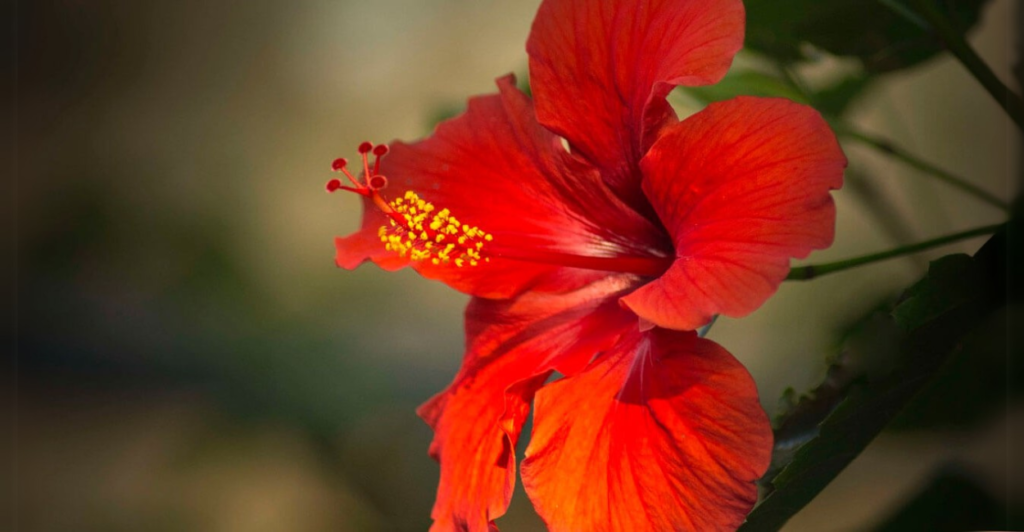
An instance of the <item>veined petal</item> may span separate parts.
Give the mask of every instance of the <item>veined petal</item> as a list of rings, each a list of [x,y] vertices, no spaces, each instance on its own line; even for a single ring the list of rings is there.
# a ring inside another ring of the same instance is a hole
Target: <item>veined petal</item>
[[[663,327],[681,330],[697,329],[717,313],[738,317],[752,312],[773,294],[788,273],[790,257],[806,257],[811,250],[830,246],[834,236],[835,208],[829,191],[840,188],[846,161],[835,136],[821,116],[811,108],[784,99],[743,97],[711,105],[666,131],[641,162],[644,190],[675,243],[676,259],[664,275],[624,298],[622,302],[643,318]]]
[[[664,98],[675,85],[697,86],[715,83],[724,76],[736,52],[743,46],[744,10],[740,0],[645,0],[639,1],[545,0],[540,7],[527,42],[531,87],[536,100],[536,112],[540,123],[567,139],[573,148],[601,169],[607,182],[632,205],[642,204],[637,164],[660,128],[674,121],[676,116]]]
[[[516,88],[512,75],[498,79],[500,94],[472,98],[465,114],[441,124],[430,138],[411,144],[395,143],[380,168],[390,182],[384,194],[393,198],[411,190],[438,209],[447,209],[465,225],[474,226],[494,236],[480,251],[491,260],[472,267],[457,268],[452,264],[432,265],[429,260],[412,264],[423,276],[440,280],[464,292],[483,297],[509,298],[527,289],[558,292],[577,288],[606,274],[543,262],[545,253],[611,257],[619,255],[642,256],[671,248],[666,234],[617,199],[603,183],[598,172],[588,164],[566,152],[557,137],[536,123],[529,98]],[[380,245],[377,231],[388,219],[369,201],[364,201],[365,219],[359,233],[339,240],[337,264],[351,268],[368,258],[391,270],[409,263]],[[371,246],[376,238],[379,248]]]
[[[656,329],[648,333],[634,333],[583,372],[548,385],[537,393],[533,432],[522,468],[523,483],[539,514],[553,531],[599,530],[603,531],[734,530],[757,500],[756,481],[769,466],[773,438],[768,420],[758,401],[756,387],[746,370],[722,347],[693,333]]]
[[[432,516],[435,521],[433,530],[485,531],[507,509],[515,481],[515,445],[534,393],[554,370],[573,375],[587,364],[594,354],[613,345],[625,331],[636,327],[636,317],[616,304],[616,298],[637,281],[627,275],[607,278],[570,294],[556,295],[530,292],[511,300],[473,299],[466,311],[467,352],[462,368],[451,385],[420,408],[419,413],[436,432],[429,453],[441,463],[441,477]]]

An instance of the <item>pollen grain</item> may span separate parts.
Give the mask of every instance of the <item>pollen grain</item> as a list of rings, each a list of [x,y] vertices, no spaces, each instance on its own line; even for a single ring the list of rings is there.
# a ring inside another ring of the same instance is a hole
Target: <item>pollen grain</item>
[[[437,210],[433,204],[422,199],[414,191],[407,191],[404,195],[387,203],[395,213],[390,217],[389,225],[380,227],[378,234],[386,249],[414,261],[429,261],[433,265],[452,264],[459,268],[478,265],[489,260],[484,251],[485,243],[493,240],[493,236],[474,226],[462,223],[446,208]],[[404,218],[404,223],[399,222],[398,217]]]

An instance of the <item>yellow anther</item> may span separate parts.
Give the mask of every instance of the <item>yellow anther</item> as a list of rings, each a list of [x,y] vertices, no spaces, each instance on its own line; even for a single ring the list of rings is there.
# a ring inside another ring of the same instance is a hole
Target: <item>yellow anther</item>
[[[428,261],[435,265],[454,263],[455,267],[476,266],[481,262],[488,262],[490,258],[483,256],[484,243],[494,240],[492,236],[477,227],[462,223],[446,207],[439,210],[432,204],[422,199],[414,191],[406,191],[403,196],[392,200],[389,205],[393,211],[389,219],[389,224],[379,228],[378,234],[386,250],[395,252],[414,261]],[[449,235],[454,238],[448,240]]]

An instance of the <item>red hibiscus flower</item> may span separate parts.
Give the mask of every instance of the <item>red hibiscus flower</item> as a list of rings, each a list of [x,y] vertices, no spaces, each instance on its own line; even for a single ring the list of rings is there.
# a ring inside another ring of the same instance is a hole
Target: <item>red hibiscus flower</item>
[[[489,530],[508,507],[515,480],[515,445],[533,402],[534,427],[521,469],[526,492],[551,530],[712,530],[736,528],[757,499],[755,483],[769,463],[773,436],[749,374],[724,348],[692,332],[718,314],[741,317],[753,311],[775,291],[788,272],[790,260],[832,243],[835,212],[829,191],[840,187],[845,159],[825,122],[814,110],[782,99],[740,98],[715,104],[680,122],[665,99],[672,86],[711,84],[721,79],[742,43],[744,12],[739,0],[544,0],[527,41],[533,99],[517,90],[511,75],[497,80],[498,94],[471,98],[465,114],[441,124],[427,140],[388,147],[363,144],[363,180],[349,174],[342,159],[334,164],[348,179],[330,181],[328,190],[349,189],[364,197],[363,229],[337,241],[337,265],[350,269],[369,259],[388,271],[407,266],[474,296],[466,311],[466,353],[462,368],[450,386],[418,411],[436,433],[429,453],[441,463],[441,479],[432,516],[435,530]]]

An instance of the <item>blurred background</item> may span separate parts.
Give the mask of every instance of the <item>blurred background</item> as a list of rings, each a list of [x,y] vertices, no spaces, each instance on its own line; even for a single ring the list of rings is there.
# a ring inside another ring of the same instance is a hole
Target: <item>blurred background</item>
[[[369,265],[349,273],[333,266],[333,238],[356,229],[361,209],[355,196],[323,193],[334,157],[353,157],[359,141],[422,138],[440,118],[461,110],[467,96],[493,91],[493,79],[510,71],[526,77],[525,42],[538,0],[216,1],[143,2],[46,0],[18,3],[17,141],[7,147],[17,178],[14,191],[17,237],[16,377],[5,365],[6,413],[17,414],[13,484],[4,496],[16,530],[402,531],[427,529],[439,468],[426,454],[431,434],[413,410],[452,379],[462,355],[461,312],[468,298],[409,272],[386,274]],[[785,530],[860,530],[876,525],[943,470],[967,471],[999,503],[1023,504],[1021,453],[1008,453],[1009,435],[1024,419],[1016,399],[977,411],[966,419],[884,434]],[[1018,192],[1018,134],[1001,110],[957,62],[943,55],[877,78],[846,110],[847,122],[879,134],[1009,202]],[[925,273],[928,259],[955,251],[974,252],[985,239],[802,283],[787,283],[769,303],[747,319],[718,321],[710,335],[741,359],[755,376],[769,414],[786,388],[804,391],[819,382],[849,326]],[[869,147],[844,144],[852,162],[846,188],[836,194],[839,216],[835,247],[812,255],[809,262],[836,260],[1005,220],[1006,213],[936,182]],[[1012,85],[1017,2],[990,0],[969,37],[1000,78]],[[500,525],[510,531],[543,529],[521,490]],[[799,71],[812,84],[851,71],[851,62],[822,55]],[[675,98],[682,115],[696,110],[694,98]],[[744,52],[736,65],[757,69],[760,58]]]

